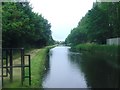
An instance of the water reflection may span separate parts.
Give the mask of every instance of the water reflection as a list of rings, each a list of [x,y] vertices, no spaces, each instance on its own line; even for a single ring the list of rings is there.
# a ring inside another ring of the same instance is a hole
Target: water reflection
[[[114,59],[113,57],[109,57],[99,53],[84,52],[78,53],[69,51],[69,49],[70,48],[61,46],[62,47],[58,47],[51,49],[46,63],[46,74],[43,81],[43,87],[54,88],[119,88],[120,84],[120,69],[113,66],[109,63],[107,62],[111,61],[108,59]]]
[[[95,88],[119,88],[120,82],[119,83],[120,79],[120,71],[119,69],[114,67],[109,64],[107,59],[109,58],[105,57],[103,56],[105,55],[93,53],[88,52],[84,52],[82,56],[81,57],[84,62],[80,63],[80,65],[79,65],[83,72],[84,72],[88,87]]]
[[[54,48],[50,50],[50,54],[49,54],[50,56],[49,57],[48,64],[45,64],[49,66],[45,67],[50,69],[48,69],[43,81],[43,87],[46,88],[87,88],[86,82],[84,76],[84,75],[81,71],[79,67],[79,65],[72,61],[72,60],[73,59],[68,56],[73,56],[73,54],[69,52],[69,47],[61,46]],[[69,60],[70,58],[71,60]]]
[[[43,82],[49,73],[50,69],[50,63],[49,58],[51,54],[50,55],[50,51],[46,58],[45,67],[45,71],[43,80]]]

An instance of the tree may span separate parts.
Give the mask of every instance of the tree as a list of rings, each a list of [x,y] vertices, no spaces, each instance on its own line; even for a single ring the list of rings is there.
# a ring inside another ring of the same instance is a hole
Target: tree
[[[47,45],[51,42],[52,42],[53,38],[52,40],[51,32],[50,27],[51,29],[51,25],[46,19],[45,20],[43,16],[36,13],[32,12],[32,9],[28,2],[3,2],[2,5],[2,26],[2,35],[3,43],[3,47],[28,47],[35,46],[39,47]],[[51,41],[49,41],[50,39]]]
[[[100,3],[96,2],[98,3],[94,3],[93,8],[86,13],[86,14],[81,20],[78,24],[78,26],[73,29],[66,39],[67,44],[68,43],[72,43],[72,45],[76,45],[82,43],[93,42],[101,44],[105,44],[106,43],[106,39],[116,37],[120,37],[120,27],[119,29],[120,23],[120,2],[116,3],[115,2],[113,3],[114,2],[106,3],[104,2]]]

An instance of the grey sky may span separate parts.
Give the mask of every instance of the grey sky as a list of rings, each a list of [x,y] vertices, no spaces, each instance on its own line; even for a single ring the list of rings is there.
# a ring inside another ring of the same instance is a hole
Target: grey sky
[[[93,5],[93,2],[97,0],[30,0],[31,5],[32,3],[33,11],[43,15],[45,19],[46,18],[49,22],[50,24],[51,22],[52,27],[51,27],[53,39],[56,40],[60,41],[64,41],[65,39],[73,28],[76,27],[81,18],[87,13],[87,11],[91,9]]]

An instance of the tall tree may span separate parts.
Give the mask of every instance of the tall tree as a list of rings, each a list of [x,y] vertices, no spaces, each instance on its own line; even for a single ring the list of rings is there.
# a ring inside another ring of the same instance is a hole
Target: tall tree
[[[51,34],[51,29],[50,31],[51,25],[43,16],[33,12],[31,6],[30,7],[29,2],[3,2],[2,5],[2,26],[3,24],[2,28],[3,42],[3,47],[20,47],[35,46],[40,47],[46,45],[48,45],[50,41],[48,40],[53,40]],[[51,39],[48,39],[49,38]]]
[[[120,27],[119,29],[120,23],[120,2],[112,3],[114,2],[108,2],[110,3],[104,2],[100,3],[96,2],[98,3],[94,3],[93,8],[87,12],[85,16],[82,18],[80,22],[79,22],[77,27],[73,29],[66,39],[66,42],[71,43],[77,45],[75,44],[90,42],[94,42],[102,44],[105,44],[106,43],[106,39],[111,38],[113,38],[120,37]]]

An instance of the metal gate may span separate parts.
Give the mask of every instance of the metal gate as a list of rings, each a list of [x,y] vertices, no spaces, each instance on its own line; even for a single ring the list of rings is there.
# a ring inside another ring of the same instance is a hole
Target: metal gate
[[[25,79],[26,78],[30,79],[29,80],[29,85],[31,85],[31,66],[30,59],[30,55],[25,55],[24,52],[24,48],[3,48],[2,51],[2,87],[4,84],[4,77],[9,77],[10,82],[13,82],[13,77],[14,79],[13,74],[13,68],[21,68],[21,83],[23,86],[23,83]],[[14,50],[18,50],[20,54],[20,64],[17,65],[13,64],[13,51],[16,51]],[[25,73],[25,68],[28,68],[28,73],[30,73],[26,76]],[[28,60],[28,64],[25,64],[25,57],[29,58],[26,60]]]

